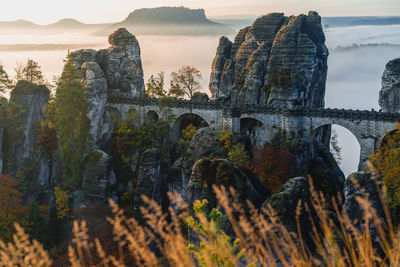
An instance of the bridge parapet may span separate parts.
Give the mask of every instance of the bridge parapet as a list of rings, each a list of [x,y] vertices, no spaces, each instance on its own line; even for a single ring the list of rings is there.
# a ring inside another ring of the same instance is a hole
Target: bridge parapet
[[[274,105],[270,106],[264,105],[250,105],[232,106],[230,101],[223,100],[199,102],[195,101],[176,99],[171,99],[171,107],[182,108],[188,108],[231,111],[235,110],[235,115],[239,110],[241,114],[246,113],[250,114],[255,113],[276,114],[294,117],[316,117],[339,118],[353,120],[391,121],[390,122],[400,121],[400,113],[380,112],[372,110],[358,110],[329,108],[320,108],[296,106],[292,108]],[[137,97],[129,98],[123,95],[113,93],[108,96],[108,103],[119,104],[131,104],[145,106],[158,106],[159,102],[159,99],[146,97]]]

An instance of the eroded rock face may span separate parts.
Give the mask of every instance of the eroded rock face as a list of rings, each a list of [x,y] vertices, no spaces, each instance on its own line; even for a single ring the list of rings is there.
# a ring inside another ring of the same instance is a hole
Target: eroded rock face
[[[400,112],[400,58],[392,60],[387,63],[382,78],[382,88],[379,94],[379,104],[384,112]]]
[[[23,111],[18,119],[20,123],[23,133],[21,137],[17,139],[9,140],[8,142],[15,142],[15,146],[8,156],[12,166],[9,167],[8,173],[13,176],[22,168],[24,161],[29,160],[34,152],[37,136],[37,130],[43,118],[43,106],[49,101],[50,93],[49,89],[41,85],[37,85],[24,81],[18,81],[14,89],[11,93],[10,102],[14,103],[23,108]]]
[[[289,180],[281,187],[279,191],[272,195],[267,201],[263,203],[263,207],[267,209],[271,207],[276,211],[283,224],[284,224],[289,231],[297,231],[296,218],[296,208],[300,199],[304,203],[309,202],[310,197],[310,193],[309,184],[307,179],[303,177],[297,177]]]
[[[140,52],[140,48],[137,39],[125,29],[121,28],[116,31],[109,36],[110,48],[98,51],[91,49],[84,49],[72,52],[70,56],[74,62],[76,67],[81,74],[82,81],[88,96],[88,116],[91,122],[91,127],[90,132],[94,139],[96,145],[101,148],[107,142],[111,135],[112,129],[112,123],[111,118],[106,109],[108,95],[114,93],[128,97],[133,97],[143,95],[145,91],[143,77],[143,73]]]
[[[205,93],[197,92],[193,94],[192,101],[197,102],[205,102],[209,101],[209,96]]]
[[[382,182],[380,177],[375,174],[368,172],[355,172],[350,175],[346,180],[344,187],[344,195],[345,199],[344,208],[349,216],[351,220],[359,221],[364,218],[364,210],[360,206],[357,200],[357,197],[366,197],[371,205],[376,211],[378,216],[381,218],[385,218],[384,210],[382,205],[379,191],[378,187],[382,186]]]
[[[240,168],[229,161],[225,159],[212,159],[204,158],[195,163],[187,188],[188,190],[188,203],[193,204],[197,200],[208,199],[208,204],[205,210],[207,213],[218,206],[218,201],[213,190],[213,186],[224,187],[228,190],[232,187],[237,194],[238,200],[243,207],[247,207],[246,201],[248,200],[257,208],[270,196],[270,192],[268,189],[256,175],[248,169]],[[227,218],[223,218],[221,225],[228,234],[233,234],[228,221]]]
[[[219,138],[219,132],[209,127],[205,127],[198,130],[192,138],[188,148],[184,155],[182,165],[182,169],[185,176],[190,175],[192,170],[193,165],[199,160],[203,158],[211,155],[215,157],[226,157],[226,154],[224,150],[220,145],[218,140]]]
[[[84,173],[83,183],[82,188],[84,193],[85,199],[90,200],[100,200],[105,201],[107,197],[106,194],[106,188],[109,182],[110,171],[112,157],[103,151],[99,150],[93,150],[89,155]]]
[[[271,13],[256,20],[251,27],[244,28],[238,33],[232,45],[226,38],[221,38],[213,64],[210,82],[210,88],[213,98],[230,97],[233,102],[239,104],[251,104],[258,103],[289,106],[299,105],[314,106],[320,107],[324,105],[325,83],[326,83],[328,50],[324,44],[325,39],[321,24],[321,17],[315,12],[311,12],[307,15],[302,15],[295,17],[285,17],[283,13]]]
[[[162,177],[160,157],[160,152],[155,149],[149,149],[144,152],[142,156],[136,188],[134,199],[134,213],[137,218],[141,218],[140,207],[144,205],[143,201],[142,196],[143,195],[155,201],[160,205],[162,200]]]
[[[97,63],[93,62],[84,62],[81,68],[81,71],[83,79],[83,84],[88,97],[88,117],[90,121],[91,128],[90,129],[90,133],[94,139],[94,140],[98,140],[100,138],[102,123],[103,116],[105,111],[105,107],[107,100],[107,81],[103,72]]]
[[[332,154],[329,150],[329,148],[319,143],[314,144],[315,149],[313,157],[311,160],[310,169],[309,173],[313,181],[316,190],[324,193],[324,196],[329,204],[333,198],[337,198],[338,194],[343,198],[343,192],[345,177],[343,173]]]
[[[217,51],[216,55],[212,63],[212,72],[211,72],[209,88],[212,94],[213,98],[225,97],[229,95],[229,92],[224,92],[224,90],[220,90],[221,78],[225,63],[229,60],[231,48],[232,48],[232,43],[229,39],[225,37],[221,37]]]
[[[135,36],[131,35],[125,28],[120,28],[109,36],[109,42],[111,46],[107,49],[101,50],[96,54],[96,60],[105,74],[107,81],[109,91],[116,91],[130,97],[139,96],[144,93],[144,86],[142,65],[141,61],[139,44]]]

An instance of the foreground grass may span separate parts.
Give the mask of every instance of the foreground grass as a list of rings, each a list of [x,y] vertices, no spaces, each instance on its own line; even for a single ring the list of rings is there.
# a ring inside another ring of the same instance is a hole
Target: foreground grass
[[[400,232],[393,229],[386,203],[383,199],[387,220],[381,220],[366,198],[359,197],[358,202],[364,211],[364,218],[359,227],[355,226],[346,212],[334,204],[336,217],[325,210],[326,204],[323,195],[315,191],[311,183],[312,198],[310,202],[312,206],[302,210],[301,203],[296,207],[298,232],[288,232],[272,208],[257,210],[248,203],[250,209],[245,212],[242,207],[235,199],[235,192],[221,188],[213,187],[220,206],[220,210],[213,209],[208,216],[204,211],[207,201],[193,203],[193,212],[189,212],[189,206],[176,194],[169,194],[172,204],[168,215],[162,212],[161,208],[154,202],[145,198],[146,207],[141,208],[147,224],[141,226],[134,218],[126,218],[123,212],[115,203],[109,201],[114,217],[107,220],[113,227],[115,245],[118,249],[113,252],[103,247],[99,238],[89,239],[86,221],[74,221],[73,236],[68,251],[70,266],[283,266],[400,266]],[[17,232],[14,236],[13,242],[6,244],[0,241],[0,262],[2,266],[51,266],[53,262],[49,255],[37,241],[32,241],[22,228],[16,225]],[[307,233],[301,233],[299,214],[313,209],[315,216],[310,216],[311,227]],[[236,237],[229,237],[220,228],[220,221],[223,216],[229,219]],[[312,249],[303,242],[304,234],[312,237],[314,248]]]

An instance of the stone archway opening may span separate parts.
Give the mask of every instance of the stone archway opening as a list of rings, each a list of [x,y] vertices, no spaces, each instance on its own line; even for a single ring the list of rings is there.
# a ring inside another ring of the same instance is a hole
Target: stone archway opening
[[[159,119],[159,117],[156,111],[152,110],[151,110],[147,112],[145,116],[145,119],[147,123],[156,124]]]
[[[354,172],[358,171],[360,161],[361,149],[360,144],[355,135],[351,131],[344,127],[340,125],[336,124],[326,124],[314,129],[310,136],[310,143],[312,147],[311,151],[315,154],[316,144],[323,145],[330,148],[329,149],[334,157],[336,162],[344,173],[345,177]]]
[[[263,138],[265,134],[265,128],[263,124],[263,123],[256,119],[252,118],[241,118],[240,123],[240,131],[241,135],[246,136],[250,141],[252,145],[256,145],[261,147],[265,144],[262,143]]]
[[[178,142],[182,135],[182,130],[187,128],[190,124],[194,126],[198,129],[206,127],[210,127],[209,126],[205,119],[202,117],[196,114],[192,113],[187,113],[178,117],[173,123],[171,127],[171,129],[170,138],[171,142],[176,143]]]

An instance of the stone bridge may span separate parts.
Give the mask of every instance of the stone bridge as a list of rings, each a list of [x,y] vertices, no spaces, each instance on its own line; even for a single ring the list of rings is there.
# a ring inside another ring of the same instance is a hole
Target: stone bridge
[[[392,113],[372,111],[301,107],[295,107],[290,109],[280,106],[243,105],[239,107],[231,106],[231,102],[217,101],[197,102],[185,100],[173,100],[170,104],[170,111],[175,117],[172,127],[171,136],[172,141],[177,141],[180,135],[180,124],[185,116],[193,113],[206,122],[208,126],[220,130],[226,130],[235,133],[250,131],[254,142],[262,144],[270,140],[280,129],[286,131],[291,137],[312,140],[320,128],[328,125],[339,125],[349,130],[357,139],[361,148],[359,168],[363,167],[369,155],[375,152],[379,143],[395,126],[400,119],[400,113]],[[130,98],[115,96],[108,96],[109,108],[114,108],[120,111],[123,119],[130,110],[137,112],[140,122],[153,121],[160,117],[159,100],[145,97]]]

